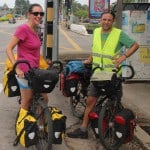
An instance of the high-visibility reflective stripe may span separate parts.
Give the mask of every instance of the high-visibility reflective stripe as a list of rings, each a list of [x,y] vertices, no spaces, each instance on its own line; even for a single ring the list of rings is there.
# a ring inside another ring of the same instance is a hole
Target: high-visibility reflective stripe
[[[106,64],[102,66],[105,68],[112,68],[110,69],[115,68],[115,65],[113,64]],[[95,63],[93,62],[92,64],[96,67],[101,67],[101,64]]]
[[[96,53],[92,53],[92,56],[101,57],[111,59],[114,57],[108,55]]]
[[[120,51],[118,52],[113,56],[107,55],[105,54],[93,53],[92,52],[92,56],[99,57],[101,57],[111,59],[116,57],[122,54],[121,53]]]

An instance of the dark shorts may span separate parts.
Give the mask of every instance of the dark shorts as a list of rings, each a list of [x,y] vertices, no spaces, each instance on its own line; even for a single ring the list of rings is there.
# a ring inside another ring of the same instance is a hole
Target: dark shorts
[[[97,99],[100,95],[101,94],[99,89],[97,88],[99,87],[95,87],[91,81],[88,87],[88,90],[87,95],[90,96],[97,97]]]
[[[91,81],[88,87],[88,90],[87,95],[90,96],[97,97],[97,98],[101,95],[106,95],[105,91],[104,93],[102,88],[101,90],[99,87],[94,86],[92,82]],[[121,98],[123,94],[122,93],[122,86],[121,84],[119,88],[118,86],[117,94],[118,98]]]

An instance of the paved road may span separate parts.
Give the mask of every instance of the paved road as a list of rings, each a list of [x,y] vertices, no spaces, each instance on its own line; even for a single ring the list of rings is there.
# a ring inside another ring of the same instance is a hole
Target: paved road
[[[14,148],[12,145],[15,138],[14,127],[14,125],[15,117],[19,107],[17,102],[17,98],[10,98],[8,99],[1,91],[0,95],[1,99],[0,104],[0,119],[1,117],[0,126],[0,144],[1,150],[20,150],[24,149],[20,146],[18,146]],[[144,118],[147,122],[149,126],[150,124],[149,120],[150,116],[150,112],[149,109],[150,104],[149,102],[150,92],[149,94],[150,84],[148,83],[133,83],[131,84],[125,84],[124,87],[124,94],[123,101],[127,106],[132,108],[137,114],[139,118]],[[49,93],[50,104],[60,108],[67,117],[67,131],[75,128],[79,126],[80,120],[72,116],[69,105],[69,99],[64,97],[60,91],[58,85],[50,95]],[[54,150],[73,150],[83,149],[92,150],[102,150],[102,148],[99,142],[99,141],[94,138],[91,129],[90,132],[90,137],[88,140],[72,139],[66,137],[62,145],[54,145]],[[73,44],[71,44],[72,43],[71,41],[69,49],[72,49],[71,54],[67,55],[67,45],[61,46],[62,50],[64,49],[65,51],[65,58],[69,59],[71,57],[81,57],[85,56],[82,52],[76,51],[76,53],[73,53],[74,49],[76,49],[78,45]],[[133,144],[134,143],[128,143],[130,144],[124,146],[122,149],[127,150],[135,149],[138,150],[144,149],[140,147],[137,143]],[[2,82],[2,74],[4,69],[4,65],[0,63],[0,73],[1,75],[0,78]],[[68,30],[68,35],[76,36],[75,32],[71,34]],[[1,60],[1,62],[5,58],[1,55],[0,54]],[[62,52],[60,57],[64,58],[64,56]],[[76,40],[72,40],[77,44]],[[89,41],[89,37],[85,37],[88,39]],[[90,44],[88,43],[88,48]],[[81,38],[84,38],[81,36],[80,34]],[[149,137],[146,138],[149,139]]]

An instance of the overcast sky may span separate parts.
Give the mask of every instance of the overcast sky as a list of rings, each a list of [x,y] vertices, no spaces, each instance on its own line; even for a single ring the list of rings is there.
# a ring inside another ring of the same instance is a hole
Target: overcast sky
[[[14,6],[15,0],[0,0],[0,6],[3,6],[5,2],[7,5],[9,6],[7,7],[13,8]],[[29,0],[31,4],[32,3],[40,3],[43,7],[44,5],[44,0]],[[88,1],[90,0],[75,0],[82,4],[88,4]],[[110,0],[111,3],[115,1],[118,1],[116,0]]]

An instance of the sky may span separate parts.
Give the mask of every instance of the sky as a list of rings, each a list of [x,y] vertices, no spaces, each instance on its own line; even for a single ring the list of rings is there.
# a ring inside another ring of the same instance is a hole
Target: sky
[[[0,0],[0,6],[2,6],[6,3],[7,4],[9,8],[13,8],[15,3],[15,0],[6,0],[8,1],[4,0]],[[31,4],[32,3],[38,3],[42,5],[43,7],[44,5],[44,0],[29,0]],[[88,1],[90,0],[75,0],[78,2],[82,4],[88,4]],[[118,0],[110,0],[111,3],[116,1]]]

